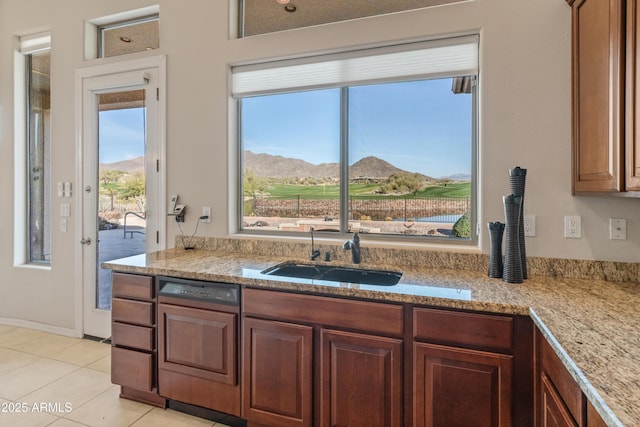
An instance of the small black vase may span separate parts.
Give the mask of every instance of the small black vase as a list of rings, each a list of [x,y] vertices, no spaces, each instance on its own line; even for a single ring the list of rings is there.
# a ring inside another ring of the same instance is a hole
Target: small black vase
[[[510,283],[522,283],[523,279],[522,268],[522,262],[520,252],[519,231],[522,196],[511,195],[503,197],[505,216],[505,254],[503,270],[503,280]]]
[[[489,222],[488,224],[490,243],[490,248],[488,272],[488,276],[492,278],[502,278],[503,274],[502,244],[502,243],[505,224],[500,222]]]

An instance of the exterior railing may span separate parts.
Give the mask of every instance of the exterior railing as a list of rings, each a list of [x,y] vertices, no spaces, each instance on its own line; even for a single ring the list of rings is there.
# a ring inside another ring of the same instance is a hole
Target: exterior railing
[[[405,196],[350,196],[349,201],[349,214],[351,220],[361,220],[368,219],[376,221],[427,221],[449,223],[453,223],[463,214],[471,210],[471,201],[469,197],[416,197],[409,195]],[[339,217],[340,205],[339,197],[309,196],[305,195],[285,196],[254,195],[245,200],[244,214],[262,217],[313,218]]]

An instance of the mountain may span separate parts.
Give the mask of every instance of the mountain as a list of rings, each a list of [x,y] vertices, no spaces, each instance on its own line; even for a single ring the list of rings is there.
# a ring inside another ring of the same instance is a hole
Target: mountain
[[[366,177],[369,178],[387,178],[394,173],[403,172],[403,170],[396,167],[386,161],[373,156],[369,156],[361,159],[349,167],[350,178]]]
[[[245,170],[253,171],[258,176],[273,178],[304,178],[308,177],[323,178],[339,178],[339,163],[324,163],[316,165],[303,160],[283,157],[262,153],[254,153],[245,149],[244,154]],[[405,171],[394,166],[388,162],[373,156],[369,156],[361,159],[349,167],[350,178],[363,178],[386,179],[392,174]],[[432,179],[425,176],[424,179]]]
[[[125,172],[131,175],[140,174],[144,173],[144,156],[140,156],[132,159],[121,161],[109,163],[99,163],[99,169],[110,170],[116,170]]]
[[[262,153],[257,154],[247,150],[244,150],[244,160],[245,170],[251,170],[258,176],[274,178],[287,178],[292,177],[303,178],[307,177],[330,178],[339,176],[339,167],[337,163],[325,163],[317,165],[312,164],[303,160],[283,157]]]
[[[449,180],[458,182],[463,181],[471,181],[471,174],[459,173],[443,177],[440,177],[440,179],[445,180]]]

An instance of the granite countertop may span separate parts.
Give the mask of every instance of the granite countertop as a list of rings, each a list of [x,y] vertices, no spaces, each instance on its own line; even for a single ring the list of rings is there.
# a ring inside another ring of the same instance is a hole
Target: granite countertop
[[[363,266],[404,271],[399,284],[391,287],[337,283],[305,279],[281,278],[263,275],[261,271],[280,262],[292,260],[306,262],[302,258],[250,256],[217,251],[171,249],[164,251],[106,262],[102,266],[121,272],[168,276],[239,284],[247,286],[344,296],[509,314],[530,316],[552,346],[587,397],[609,426],[640,426],[640,289],[638,283],[539,276],[531,277],[521,284],[509,284],[476,271],[376,264],[371,265],[365,261]]]

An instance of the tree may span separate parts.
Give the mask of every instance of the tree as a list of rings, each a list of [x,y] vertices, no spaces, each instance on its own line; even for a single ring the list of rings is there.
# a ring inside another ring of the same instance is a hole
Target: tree
[[[145,211],[146,201],[146,186],[144,177],[138,175],[126,180],[121,190],[121,197],[126,200],[130,199],[134,199],[140,211]]]
[[[100,169],[99,174],[100,190],[103,194],[105,193],[110,196],[110,210],[113,211],[114,209],[114,197],[116,192],[117,182],[126,174],[124,171],[108,169]]]
[[[245,194],[250,195],[263,192],[266,190],[268,184],[265,178],[255,175],[254,171],[248,170],[250,171],[245,171],[243,179],[243,190]]]
[[[399,192],[410,192],[415,196],[419,190],[423,188],[424,184],[423,176],[418,173],[404,172],[400,172],[390,175],[381,187],[381,192],[384,194],[392,191]]]

